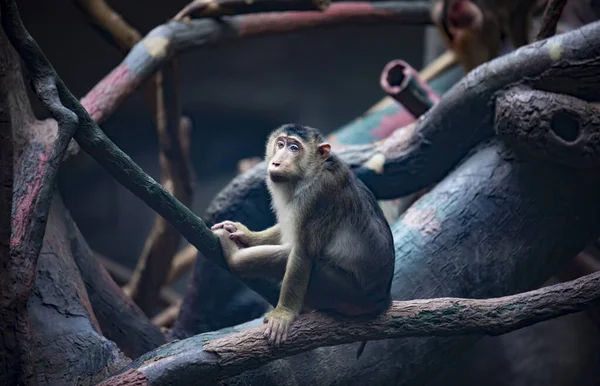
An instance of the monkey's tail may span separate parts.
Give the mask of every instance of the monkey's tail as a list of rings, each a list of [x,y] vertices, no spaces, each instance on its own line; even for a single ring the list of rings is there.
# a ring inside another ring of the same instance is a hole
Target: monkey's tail
[[[360,346],[357,351],[356,355],[356,359],[358,360],[362,354],[366,345],[368,341],[364,340],[366,341],[362,341]]]

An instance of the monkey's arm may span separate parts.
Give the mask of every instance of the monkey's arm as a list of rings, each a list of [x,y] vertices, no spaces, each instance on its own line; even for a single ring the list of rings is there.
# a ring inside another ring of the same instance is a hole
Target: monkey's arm
[[[250,231],[246,226],[238,222],[227,221],[215,224],[210,228],[214,231],[220,229],[224,229],[230,233],[229,238],[247,247],[262,245],[280,245],[280,226],[277,224],[265,230],[257,232]]]
[[[280,228],[279,223],[273,226],[262,231],[256,232],[251,232],[249,236],[248,235],[249,241],[249,245],[253,246],[260,245],[269,245],[280,244]]]
[[[291,324],[299,315],[302,308],[309,281],[312,265],[312,261],[307,254],[300,252],[298,248],[294,248],[289,256],[284,277],[282,282],[280,296],[276,308],[265,316],[265,320],[268,324],[264,333],[270,343],[274,343],[278,345],[286,340],[289,328]]]

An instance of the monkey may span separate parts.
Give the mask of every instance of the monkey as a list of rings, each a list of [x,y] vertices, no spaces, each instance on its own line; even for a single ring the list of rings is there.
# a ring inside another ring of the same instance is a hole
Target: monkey
[[[538,0],[436,0],[431,12],[431,19],[438,29],[445,43],[455,54],[458,61],[465,71],[469,72],[476,67],[495,58],[499,55],[503,38],[507,38],[515,49],[528,44],[533,12]]]
[[[239,222],[225,221],[214,225],[210,228],[219,237],[226,262],[233,273],[245,278],[264,278],[282,282],[277,306],[264,317],[265,328],[264,335],[269,344],[278,346],[287,339],[290,326],[301,312],[323,311],[348,317],[373,317],[385,311],[391,303],[391,290],[395,261],[394,243],[390,227],[372,192],[355,175],[347,164],[331,151],[331,146],[317,129],[290,122],[274,130],[267,139],[265,157],[267,165],[266,181],[277,223],[269,228],[255,233]],[[357,353],[359,358],[367,341],[363,341]]]

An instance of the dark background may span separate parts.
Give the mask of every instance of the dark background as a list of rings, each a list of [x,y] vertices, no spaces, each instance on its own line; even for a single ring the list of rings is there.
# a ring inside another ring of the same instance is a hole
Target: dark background
[[[401,58],[419,70],[422,65],[424,27],[370,26],[349,26],[237,41],[187,52],[180,57],[183,112],[193,121],[192,157],[197,179],[193,210],[201,216],[213,197],[234,176],[237,160],[251,156],[262,156],[264,142],[269,131],[283,123],[296,122],[316,127],[327,133],[359,116],[384,95],[379,85],[379,76],[386,62]],[[68,207],[92,249],[130,268],[134,267],[154,219],[154,214],[143,202],[123,188],[89,156],[82,152],[61,171],[59,186]],[[76,97],[81,98],[122,60],[121,54],[101,38],[72,1],[20,0],[19,7],[25,24],[61,77]],[[128,99],[101,128],[152,177],[159,179],[157,137],[149,109],[139,91]],[[188,1],[129,0],[108,2],[134,27],[144,34],[177,13]]]

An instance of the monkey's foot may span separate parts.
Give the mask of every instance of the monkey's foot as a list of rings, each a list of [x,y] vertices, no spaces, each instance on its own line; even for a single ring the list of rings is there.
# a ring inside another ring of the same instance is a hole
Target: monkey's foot
[[[264,336],[268,339],[269,344],[277,346],[286,341],[288,336],[290,326],[297,316],[293,312],[276,308],[265,315],[264,321],[267,325],[264,331]]]
[[[219,229],[223,229],[229,232],[229,239],[233,240],[243,246],[249,246],[249,230],[242,224],[238,222],[224,221],[225,222],[217,223],[210,228],[214,231]]]

